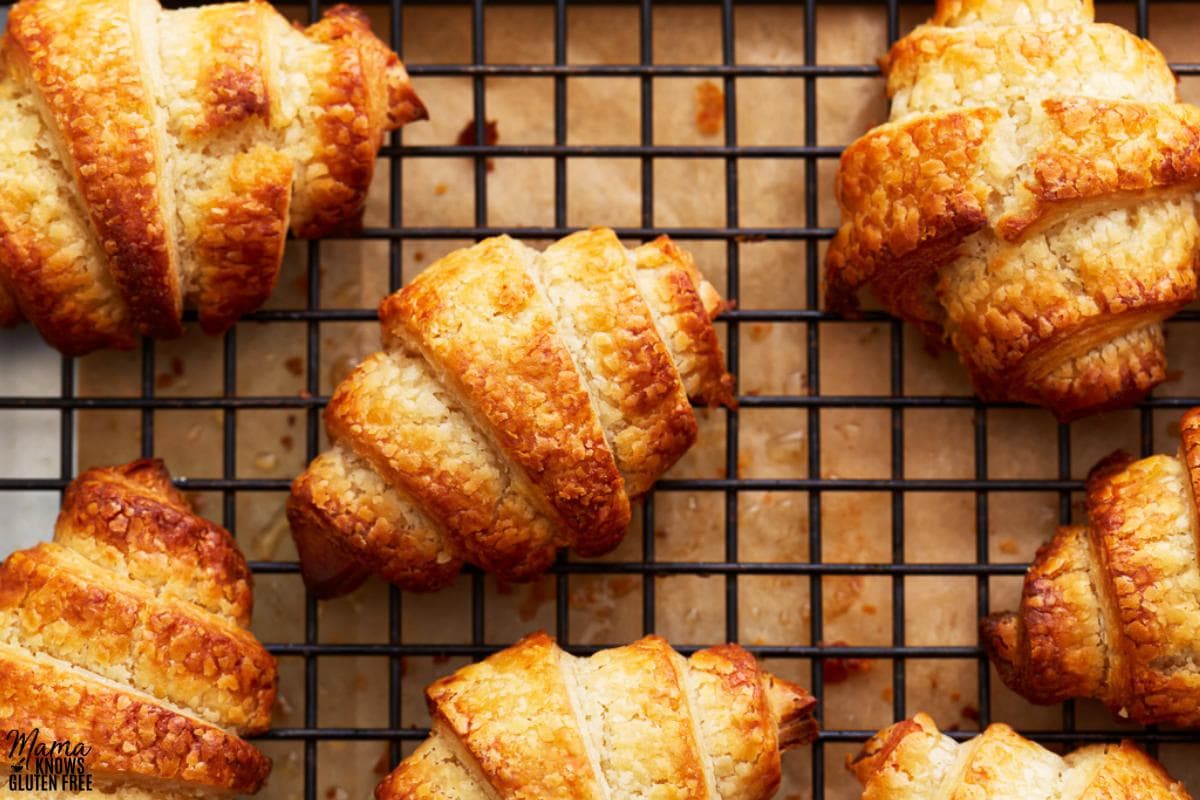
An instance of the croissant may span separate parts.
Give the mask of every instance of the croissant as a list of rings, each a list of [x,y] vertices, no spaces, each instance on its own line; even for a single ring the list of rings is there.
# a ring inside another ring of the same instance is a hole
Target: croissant
[[[961,744],[941,733],[928,715],[922,713],[878,732],[847,765],[864,786],[862,800],[933,800],[937,798],[1017,798],[1031,800],[1191,800],[1182,784],[1171,779],[1162,766],[1131,743],[1089,745],[1061,757],[1022,737],[1006,724],[993,724],[973,739]]]
[[[983,399],[1021,401],[1046,407],[1063,420],[1134,402],[1166,377],[1162,320],[1191,301],[1196,292],[1195,257],[1199,232],[1192,194],[1200,183],[1200,109],[1179,102],[1175,78],[1158,49],[1118,27],[1094,23],[1092,0],[938,0],[934,18],[895,44],[883,62],[891,105],[890,119],[850,145],[842,156],[836,189],[843,221],[826,254],[827,304],[835,310],[853,311],[857,290],[869,284],[888,311],[916,324],[933,340],[950,342]]]
[[[18,748],[15,735],[30,737],[47,746],[57,739],[90,748],[85,764],[98,790],[133,800],[218,797],[257,792],[270,770],[270,760],[236,734],[256,734],[269,728],[277,681],[276,662],[247,629],[252,605],[251,574],[229,533],[194,514],[159,460],[144,460],[121,466],[87,471],[68,486],[52,542],[14,553],[0,566],[0,725],[9,762],[0,767],[7,785],[35,771],[32,744]]]
[[[1061,527],[1051,541],[1040,549],[1025,579],[1020,611],[992,615],[981,622],[981,639],[1005,684],[1034,703],[1050,704],[1074,697],[1099,698],[1119,717],[1140,723],[1200,727],[1200,667],[1195,644],[1200,638],[1200,565],[1197,553],[1196,491],[1200,490],[1200,410],[1190,410],[1181,421],[1182,447],[1179,457],[1159,455],[1137,461],[1118,452],[1094,468],[1087,481],[1088,524]]]
[[[731,383],[711,320],[722,306],[715,289],[698,274],[689,255],[664,238],[628,251],[610,229],[574,233],[540,253],[504,235],[455,252],[437,262],[379,306],[385,350],[368,357],[336,389],[324,414],[332,448],[315,459],[293,483],[288,512],[308,588],[323,598],[353,590],[371,571],[411,591],[445,587],[468,561],[508,581],[530,580],[548,568],[562,545],[588,556],[604,553],[619,543],[630,520],[630,501],[642,493],[692,445],[698,429],[688,397],[711,403],[732,403]]]
[[[372,34],[365,16],[343,5],[334,8],[308,29],[297,30],[265,2],[240,2],[166,12],[155,0],[22,0],[12,8],[0,56],[0,326],[30,320],[53,346],[72,356],[103,347],[132,348],[137,335],[168,337],[180,335],[183,304],[194,305],[203,330],[216,334],[264,302],[276,282],[288,227],[299,237],[319,237],[358,225],[383,133],[426,115],[397,56]]]
[[[376,800],[518,800],[598,800],[602,798],[718,797],[727,800],[764,800],[774,794],[781,780],[781,751],[815,738],[814,699],[804,690],[761,670],[752,655],[733,644],[702,650],[685,660],[661,638],[652,635],[627,646],[603,650],[588,658],[575,658],[558,648],[549,636],[541,632],[431,685],[426,694],[433,722],[432,735],[376,788]]]

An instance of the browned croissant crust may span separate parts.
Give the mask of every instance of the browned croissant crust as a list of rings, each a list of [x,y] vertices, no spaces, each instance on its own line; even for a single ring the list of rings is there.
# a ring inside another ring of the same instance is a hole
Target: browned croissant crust
[[[1179,457],[1160,455],[1136,461],[1122,453],[1111,456],[1094,469],[1087,482],[1088,524],[1065,526],[1038,553],[1026,577],[1020,611],[990,615],[981,624],[981,638],[1006,685],[1035,703],[1050,704],[1074,697],[1100,698],[1117,716],[1145,724],[1158,723],[1190,727],[1200,726],[1200,566],[1197,547],[1195,491],[1200,487],[1200,408],[1188,412],[1181,423],[1182,445]]]
[[[1194,263],[1198,234],[1192,194],[1200,183],[1200,109],[1178,102],[1176,80],[1158,49],[1119,27],[1095,23],[1091,0],[939,0],[934,18],[895,44],[883,62],[892,104],[890,120],[851,144],[842,156],[837,191],[844,218],[827,254],[827,304],[836,309],[853,310],[859,288],[869,284],[887,309],[953,345],[984,399],[1008,399],[1045,406],[1064,419],[1133,402],[1166,377],[1161,321],[1194,298],[1196,286]]]
[[[664,238],[628,251],[610,229],[596,229],[567,236],[541,253],[508,237],[497,237],[446,256],[380,305],[385,350],[368,357],[335,391],[324,416],[333,448],[318,457],[294,483],[288,509],[308,587],[323,597],[350,591],[372,571],[409,590],[432,590],[448,584],[467,561],[508,580],[528,580],[545,571],[563,545],[589,556],[607,552],[621,540],[630,519],[630,500],[642,494],[695,441],[697,424],[688,397],[710,403],[731,403],[731,383],[711,320],[722,306],[715,289],[698,274],[689,255]]]
[[[1005,724],[994,724],[974,738],[960,744],[940,732],[928,714],[920,714],[884,729],[867,742],[858,756],[847,760],[847,766],[864,785],[863,800],[933,800],[937,798],[1017,798],[1024,800],[1191,800],[1182,784],[1173,780],[1159,764],[1131,743],[1089,745],[1061,757],[1022,737]]]
[[[433,723],[432,735],[376,788],[377,800],[557,800],[600,800],[604,798],[723,798],[727,800],[764,800],[774,794],[781,780],[780,751],[808,742],[816,735],[815,700],[804,690],[761,670],[752,655],[734,644],[702,650],[686,660],[659,637],[649,636],[628,646],[603,650],[584,660],[565,653],[545,633],[537,633],[490,657],[433,683],[426,692]]]
[[[262,304],[275,284],[288,228],[301,237],[315,237],[358,226],[383,134],[426,114],[397,56],[372,34],[364,14],[338,5],[308,29],[296,29],[265,2],[241,2],[165,12],[155,0],[21,0],[12,9],[0,54],[0,326],[29,319],[52,345],[71,355],[103,347],[131,348],[137,335],[178,336],[184,303],[196,306],[203,330],[216,334]]]
[[[141,460],[124,466],[90,470],[69,485],[52,542],[14,553],[0,566],[0,730],[39,731],[40,741],[69,740],[92,747],[86,762],[97,788],[133,800],[232,796],[256,792],[265,783],[271,761],[240,737],[268,729],[278,681],[276,661],[247,629],[252,603],[250,571],[232,538],[225,530],[194,515],[159,460]]]

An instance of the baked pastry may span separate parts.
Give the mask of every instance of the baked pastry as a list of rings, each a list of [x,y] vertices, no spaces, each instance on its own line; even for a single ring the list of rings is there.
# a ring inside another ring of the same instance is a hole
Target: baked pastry
[[[1200,668],[1195,661],[1195,644],[1200,635],[1200,571],[1196,541],[1196,493],[1200,488],[1200,409],[1192,409],[1181,421],[1182,445],[1179,457],[1159,455],[1137,461],[1118,452],[1094,468],[1087,481],[1088,523],[1061,527],[1051,541],[1040,549],[1025,579],[1020,611],[992,615],[981,622],[981,639],[1005,684],[1034,703],[1050,704],[1074,697],[1100,698],[1120,719],[1200,728]]]
[[[334,7],[308,29],[296,29],[265,2],[242,2],[166,11],[154,0],[21,0],[12,8],[0,56],[0,326],[28,319],[53,346],[72,356],[103,347],[132,348],[136,336],[179,336],[184,303],[196,306],[202,329],[216,334],[261,305],[274,287],[289,226],[298,237],[315,237],[357,227],[384,133],[426,115],[397,56],[372,34],[365,16],[346,6]]]
[[[844,220],[826,254],[827,304],[835,310],[853,311],[859,288],[870,286],[888,311],[916,324],[932,339],[953,345],[983,399],[1021,401],[1046,407],[1062,419],[1133,403],[1166,377],[1161,321],[1194,298],[1198,231],[1192,195],[1200,184],[1200,109],[1179,102],[1175,78],[1157,48],[1114,25],[1095,24],[1091,0],[938,0],[934,17],[895,44],[883,62],[891,105],[890,119],[849,146],[842,156],[836,191]]]
[[[663,797],[719,797],[725,800],[764,800],[774,794],[781,780],[780,751],[810,741],[817,733],[811,713],[816,701],[802,689],[762,671],[751,654],[734,644],[701,650],[686,660],[659,637],[651,636],[624,647],[603,650],[584,660],[565,653],[543,632],[432,684],[426,692],[434,727],[429,738],[376,788],[376,800],[479,800],[528,798],[532,800]]]
[[[237,735],[260,733],[269,727],[277,680],[276,661],[247,629],[252,605],[251,574],[229,533],[194,514],[159,460],[144,460],[121,466],[87,471],[68,486],[53,541],[11,554],[0,566],[0,729],[30,734],[36,728],[40,743],[65,740],[91,748],[85,762],[96,789],[133,800],[220,797],[257,792],[267,778],[271,761]],[[0,766],[0,772],[27,765],[18,755]]]
[[[1131,743],[1089,745],[1061,757],[1022,737],[1006,724],[993,724],[975,738],[961,744],[941,733],[928,715],[922,713],[878,732],[847,765],[864,786],[862,800],[933,800],[937,798],[1020,798],[1024,800],[1191,800],[1182,784],[1173,780],[1159,764]]]
[[[603,554],[621,541],[630,519],[630,505],[696,440],[696,421],[689,401],[732,403],[731,383],[711,320],[723,306],[714,288],[698,274],[689,255],[664,238],[628,251],[610,229],[594,229],[569,235],[541,253],[504,235],[444,257],[379,306],[385,350],[368,357],[335,390],[324,416],[332,445],[294,481],[288,511],[308,588],[322,598],[350,591],[372,571],[408,590],[432,590],[450,583],[466,561],[509,581],[532,579],[550,566],[559,547],[570,546],[585,557]]]

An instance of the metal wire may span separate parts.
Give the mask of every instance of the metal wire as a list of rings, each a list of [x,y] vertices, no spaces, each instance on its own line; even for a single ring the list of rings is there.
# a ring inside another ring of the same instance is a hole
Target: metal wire
[[[992,721],[990,669],[978,646],[913,646],[906,643],[905,582],[909,576],[973,577],[979,614],[989,612],[989,580],[1024,573],[1023,564],[989,563],[989,497],[992,492],[1057,492],[1062,522],[1070,519],[1072,493],[1083,488],[1072,476],[1070,427],[1059,425],[1057,479],[993,479],[988,473],[988,413],[1012,404],[983,404],[971,397],[907,395],[903,363],[904,326],[881,313],[868,313],[864,319],[884,324],[889,332],[890,390],[887,396],[821,395],[821,327],[843,321],[819,309],[819,242],[833,233],[820,225],[818,211],[830,196],[818,177],[818,163],[838,157],[842,148],[818,144],[818,81],[879,75],[876,66],[819,64],[817,0],[804,0],[803,63],[778,66],[739,64],[735,57],[734,0],[721,0],[721,63],[710,65],[654,64],[651,0],[635,0],[641,25],[637,64],[584,65],[567,63],[567,0],[554,0],[553,64],[486,64],[484,51],[486,15],[483,0],[461,0],[470,10],[472,64],[407,65],[414,77],[461,77],[472,81],[475,146],[410,146],[396,133],[381,152],[390,161],[387,227],[371,227],[352,238],[387,240],[389,288],[402,286],[402,241],[414,239],[476,239],[502,232],[540,240],[567,234],[567,166],[571,158],[632,158],[640,161],[642,186],[639,226],[617,230],[623,238],[640,239],[667,233],[678,239],[724,241],[727,266],[726,298],[738,301],[740,245],[751,240],[803,241],[806,263],[805,308],[778,310],[740,309],[723,314],[730,372],[738,374],[741,323],[789,323],[804,340],[807,362],[806,395],[741,396],[739,408],[804,408],[808,444],[807,478],[663,480],[646,497],[642,508],[643,544],[639,561],[575,563],[560,558],[555,565],[555,632],[563,643],[570,643],[568,582],[571,575],[627,574],[641,577],[643,630],[650,634],[656,627],[655,579],[669,575],[718,575],[723,583],[726,637],[738,639],[739,578],[756,574],[808,577],[811,645],[748,647],[759,656],[810,660],[812,693],[825,696],[825,658],[890,659],[893,710],[897,719],[905,717],[907,662],[912,659],[976,659],[980,725]],[[256,311],[248,320],[303,323],[306,331],[307,392],[302,396],[240,396],[237,384],[237,327],[224,335],[222,390],[217,397],[158,397],[155,392],[155,347],[148,340],[143,346],[140,397],[77,397],[73,360],[63,358],[59,397],[0,396],[0,410],[56,409],[61,414],[61,469],[57,478],[1,478],[0,491],[60,491],[72,477],[77,411],[132,409],[141,412],[141,453],[155,454],[155,411],[210,408],[222,412],[224,451],[220,478],[181,481],[188,490],[220,492],[225,526],[234,529],[238,492],[286,491],[287,480],[239,478],[236,463],[239,410],[295,409],[304,413],[307,457],[317,455],[320,439],[321,323],[374,320],[376,310],[320,308],[321,242],[307,246],[307,302],[305,308]],[[391,740],[391,763],[399,761],[401,742],[422,739],[426,731],[402,727],[403,658],[413,656],[482,658],[496,649],[484,637],[485,595],[482,573],[471,568],[471,644],[435,646],[401,639],[402,592],[389,591],[387,643],[335,644],[320,641],[316,600],[306,597],[302,641],[270,643],[273,654],[303,659],[304,726],[274,729],[262,738],[303,742],[304,798],[317,799],[317,743],[338,740]],[[638,79],[641,111],[640,141],[634,146],[567,145],[566,81],[579,76],[617,76]],[[374,656],[389,659],[389,708],[386,728],[320,727],[317,715],[319,662],[327,656]],[[905,561],[905,502],[906,492],[969,492],[975,500],[975,563],[910,563]],[[738,560],[738,500],[745,491],[805,492],[808,504],[808,563],[763,563]],[[821,505],[824,492],[886,491],[891,497],[892,521],[889,564],[823,562]],[[474,225],[407,227],[403,220],[401,159],[448,157],[474,159]],[[654,224],[654,161],[661,158],[722,159],[726,205],[722,227],[663,229]],[[883,575],[891,581],[892,637],[889,646],[823,646],[822,580],[837,575]],[[725,142],[711,146],[668,146],[654,144],[654,80],[681,76],[706,77],[724,84]],[[822,478],[821,415],[825,409],[887,409],[890,416],[890,476],[879,479]],[[904,467],[906,410],[966,408],[973,412],[974,473],[971,478],[935,479],[906,477]],[[679,491],[719,493],[723,496],[724,552],[719,562],[659,562],[655,552],[656,494]],[[554,169],[554,225],[502,230],[488,224],[487,163],[488,158],[552,158]],[[552,145],[491,145],[486,142],[486,79],[500,76],[550,78],[554,83],[554,141]],[[739,78],[786,77],[804,81],[803,141],[793,146],[741,146],[738,139],[736,98]],[[797,160],[804,164],[804,226],[768,228],[740,224],[738,162],[764,158]],[[812,797],[825,797],[825,744],[861,741],[874,731],[826,729],[811,747]],[[1064,704],[1061,730],[1033,734],[1040,741],[1074,743],[1110,739],[1111,731],[1079,729],[1073,703]],[[1161,397],[1146,400],[1139,408],[1142,454],[1151,452],[1153,411],[1192,406],[1195,398]],[[725,412],[726,475],[738,476],[739,411]],[[391,47],[401,50],[404,18],[401,0],[366,0],[365,4],[391,3]],[[1149,730],[1132,736],[1153,749],[1159,743],[1197,741],[1193,734]],[[874,0],[885,4],[888,41],[900,35],[900,0]],[[295,563],[252,562],[255,573],[299,576]],[[1136,32],[1148,34],[1148,0],[1136,0]],[[1180,75],[1200,75],[1200,64],[1172,64]],[[318,0],[308,0],[307,11],[314,19],[322,9]],[[573,652],[590,653],[597,647],[566,645]],[[1200,321],[1200,312],[1188,311],[1179,319]]]

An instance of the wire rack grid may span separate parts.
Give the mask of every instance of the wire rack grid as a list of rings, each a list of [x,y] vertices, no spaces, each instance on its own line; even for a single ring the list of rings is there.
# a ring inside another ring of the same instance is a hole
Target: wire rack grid
[[[739,63],[735,57],[735,2],[715,3],[721,18],[721,63],[656,65],[651,32],[655,6],[647,0],[636,5],[640,18],[639,61],[624,65],[572,64],[567,59],[567,2],[553,1],[554,41],[552,64],[490,64],[485,59],[485,3],[467,1],[472,25],[472,63],[407,65],[416,82],[432,77],[466,78],[472,82],[476,145],[405,146],[399,133],[384,148],[390,192],[388,225],[363,230],[360,237],[386,241],[390,289],[402,285],[401,243],[406,239],[477,239],[504,231],[529,240],[555,238],[568,233],[568,162],[574,157],[638,159],[641,173],[641,224],[617,230],[624,239],[641,241],[664,232],[679,240],[723,241],[727,263],[726,298],[739,299],[741,244],[751,240],[802,241],[809,266],[819,264],[818,244],[833,232],[817,223],[820,204],[832,202],[818,175],[818,162],[837,158],[842,148],[818,144],[817,80],[878,76],[874,64],[828,65],[817,62],[818,0],[804,0],[803,63],[771,66]],[[989,492],[1057,492],[1061,521],[1070,520],[1072,497],[1082,486],[1072,475],[1070,426],[1058,426],[1058,478],[1049,480],[989,478],[988,415],[994,407],[968,397],[905,394],[902,325],[878,312],[865,315],[889,330],[890,393],[880,396],[821,394],[821,326],[841,321],[820,309],[818,269],[807,269],[804,307],[777,311],[740,307],[722,314],[730,372],[738,374],[742,325],[759,322],[788,324],[805,343],[808,382],[801,395],[740,395],[739,409],[793,408],[807,415],[807,478],[738,478],[739,410],[725,411],[726,478],[662,480],[642,505],[643,530],[654,531],[656,492],[702,491],[723,495],[724,553],[721,561],[689,562],[655,560],[655,536],[645,536],[640,561],[582,563],[560,559],[555,566],[555,631],[561,642],[571,642],[568,585],[571,575],[617,573],[641,575],[642,629],[651,634],[656,628],[655,577],[686,574],[717,576],[724,586],[726,639],[738,640],[739,578],[751,575],[798,575],[810,581],[811,644],[750,646],[758,656],[811,661],[811,689],[819,700],[825,695],[825,662],[832,657],[890,660],[894,717],[901,720],[915,710],[906,701],[906,661],[913,659],[975,659],[978,664],[978,710],[981,726],[992,720],[989,666],[977,646],[906,644],[905,579],[912,576],[956,576],[974,579],[978,610],[989,610],[989,578],[1023,573],[1023,564],[989,563]],[[224,451],[221,477],[180,482],[189,490],[220,493],[225,526],[235,528],[237,493],[286,490],[287,480],[239,477],[235,458],[239,412],[251,409],[291,409],[304,416],[306,456],[318,453],[322,407],[320,325],[374,320],[374,308],[332,309],[321,307],[321,242],[312,242],[307,251],[307,305],[302,308],[258,311],[248,321],[300,323],[307,330],[306,389],[302,396],[247,396],[238,392],[238,327],[224,335],[222,386],[212,397],[162,397],[156,390],[155,346],[148,341],[142,344],[140,397],[78,396],[75,361],[63,358],[58,397],[2,396],[0,410],[55,410],[60,416],[61,473],[58,478],[2,478],[0,491],[60,491],[73,476],[77,414],[96,409],[136,410],[141,418],[141,453],[155,456],[155,411],[208,408],[221,414]],[[471,574],[471,644],[447,645],[405,641],[401,629],[402,592],[390,590],[387,643],[337,644],[320,641],[316,599],[306,599],[303,640],[269,643],[272,653],[304,660],[304,725],[271,730],[264,739],[302,742],[305,800],[318,798],[318,743],[335,740],[391,741],[391,763],[399,761],[402,742],[418,741],[427,733],[401,724],[401,694],[405,656],[485,656],[497,648],[485,641],[483,575]],[[317,718],[318,664],[326,656],[374,656],[389,660],[389,725],[385,728],[322,727]],[[584,146],[567,144],[567,79],[590,76],[634,78],[640,82],[641,142],[632,145]],[[975,496],[975,563],[911,563],[905,559],[905,498],[907,492],[962,492]],[[406,227],[402,213],[402,159],[468,156],[474,160],[474,225]],[[821,499],[826,492],[889,492],[892,514],[889,563],[823,563]],[[739,495],[750,490],[807,494],[809,561],[802,563],[749,562],[739,559]],[[823,643],[822,578],[839,575],[883,576],[891,581],[891,644],[887,646],[828,646]],[[723,226],[664,229],[655,225],[655,158],[716,159],[724,164],[725,210]],[[964,479],[908,478],[905,474],[905,412],[909,409],[964,408],[973,414],[974,477]],[[654,144],[654,79],[699,76],[722,83],[724,91],[724,142],[701,147]],[[821,416],[826,409],[884,409],[890,416],[890,476],[883,478],[822,477]],[[502,230],[489,224],[487,161],[499,157],[552,159],[554,182],[554,225]],[[553,145],[486,144],[486,79],[524,76],[553,80]],[[803,141],[789,146],[739,146],[737,104],[739,78],[796,77],[804,83]],[[801,227],[745,227],[739,220],[739,163],[754,158],[792,159],[804,163],[805,222]],[[873,730],[826,729],[811,747],[811,797],[826,797],[826,745],[864,740]],[[1072,703],[1065,705],[1060,730],[1037,732],[1037,739],[1050,743],[1072,743],[1111,738],[1111,731],[1080,729]],[[1187,397],[1155,397],[1138,407],[1143,455],[1153,448],[1153,409],[1191,406]],[[1148,730],[1133,735],[1153,751],[1160,743],[1196,741],[1188,734]],[[405,15],[401,0],[392,0],[387,39],[400,51]],[[900,0],[884,0],[888,42],[900,35]],[[296,563],[254,561],[254,572],[299,577]],[[1149,0],[1136,0],[1136,33],[1149,34]],[[1181,75],[1200,75],[1200,63],[1172,64]],[[323,9],[315,0],[306,9],[312,19]],[[574,652],[589,653],[594,647],[569,646]],[[1200,319],[1192,310],[1183,319]]]

